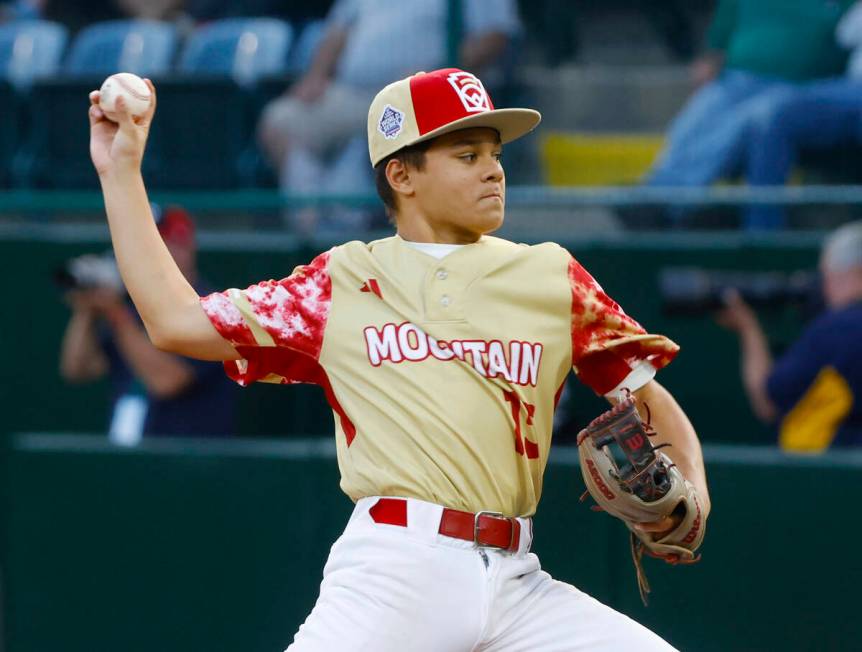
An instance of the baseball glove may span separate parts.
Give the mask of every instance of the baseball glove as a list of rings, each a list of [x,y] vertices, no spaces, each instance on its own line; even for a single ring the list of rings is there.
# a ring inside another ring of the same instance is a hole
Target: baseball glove
[[[650,589],[643,569],[642,558],[645,553],[672,564],[693,563],[701,558],[694,553],[703,541],[705,526],[700,503],[694,487],[664,453],[657,450],[669,444],[654,447],[649,438],[656,434],[650,425],[641,420],[634,397],[630,393],[625,399],[595,419],[577,437],[581,470],[587,489],[581,500],[589,493],[598,504],[593,509],[606,512],[622,520],[630,530],[630,544],[642,601],[646,604]],[[681,516],[681,521],[676,528],[656,541],[652,534],[635,529],[635,524],[656,522],[673,514]]]

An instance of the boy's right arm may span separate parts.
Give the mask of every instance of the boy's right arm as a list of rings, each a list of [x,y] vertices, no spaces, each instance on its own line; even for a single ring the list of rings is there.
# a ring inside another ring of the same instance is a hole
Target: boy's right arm
[[[117,103],[118,124],[108,120],[99,107],[99,92],[90,93],[91,156],[101,183],[115,255],[125,285],[143,321],[151,341],[160,349],[204,360],[235,360],[240,357],[232,345],[218,334],[200,305],[200,297],[182,275],[159,234],[152,215],[141,172],[141,165],[149,129],[156,108],[155,89],[147,79],[151,92],[151,106],[141,118],[132,118],[121,97]]]

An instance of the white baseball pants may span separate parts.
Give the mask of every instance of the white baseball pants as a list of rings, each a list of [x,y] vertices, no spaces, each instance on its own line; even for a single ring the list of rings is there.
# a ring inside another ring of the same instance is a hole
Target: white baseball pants
[[[644,652],[669,652],[675,649],[647,629],[568,584],[557,581],[541,569],[537,555],[530,553],[531,527],[529,519],[521,519],[521,542],[517,554],[476,546],[471,542],[438,535],[442,506],[408,498],[406,527],[375,523],[369,513],[377,498],[359,500],[342,536],[333,545],[325,569],[318,601],[286,651],[290,652],[571,652],[575,651],[616,652],[632,648]]]

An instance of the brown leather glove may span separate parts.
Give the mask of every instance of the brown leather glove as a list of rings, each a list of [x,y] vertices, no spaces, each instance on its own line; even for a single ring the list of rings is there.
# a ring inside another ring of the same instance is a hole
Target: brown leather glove
[[[701,505],[694,487],[664,453],[652,445],[649,438],[656,432],[641,420],[634,396],[630,396],[592,421],[577,437],[582,474],[588,491],[601,509],[622,520],[629,529],[632,554],[637,573],[639,590],[645,605],[650,590],[642,565],[642,557],[644,553],[672,564],[697,562],[701,557],[694,555],[704,538],[705,524]],[[682,520],[676,528],[656,541],[650,533],[638,531],[635,524],[659,521],[673,514],[681,515]]]

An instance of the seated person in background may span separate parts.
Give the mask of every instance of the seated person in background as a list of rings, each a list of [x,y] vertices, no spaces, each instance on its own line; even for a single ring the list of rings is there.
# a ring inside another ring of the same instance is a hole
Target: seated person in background
[[[259,126],[259,142],[268,159],[280,172],[280,187],[289,193],[361,193],[374,189],[367,170],[365,130],[367,108],[376,92],[388,83],[419,71],[440,68],[446,63],[447,0],[414,0],[402,3],[382,2],[378,0],[338,0],[329,13],[324,35],[307,73],[284,94],[265,107]],[[520,29],[515,0],[463,0],[463,39],[460,46],[461,66],[479,73],[502,56],[510,38]],[[306,233],[315,230],[317,213],[306,209],[295,214],[293,226]],[[339,226],[363,226],[361,219],[359,224],[344,224]]]
[[[743,385],[755,413],[761,420],[770,422],[780,417],[779,445],[786,450],[805,451],[821,451],[830,446],[862,445],[862,352],[862,220],[842,226],[828,238],[823,247],[820,264],[825,302],[829,310],[812,323],[786,353],[773,363],[764,333],[753,310],[736,294],[729,295],[727,308],[719,315],[719,323],[739,334],[741,344]]]
[[[862,143],[862,2],[858,2],[844,16],[838,25],[836,35],[838,43],[852,52],[846,75],[806,84],[776,103],[758,120],[753,123],[747,142],[747,182],[752,185],[765,186],[785,184],[797,157],[800,148],[822,148]],[[747,209],[746,222],[750,224],[782,224],[785,220],[784,209],[778,206],[754,205]]]
[[[159,435],[208,436],[233,434],[235,425],[236,388],[224,375],[221,364],[189,359],[160,351],[152,345],[137,314],[126,298],[118,272],[110,260],[91,256],[90,266],[101,264],[101,268],[86,276],[91,280],[84,288],[70,290],[67,297],[73,311],[63,338],[60,360],[61,376],[73,383],[93,381],[108,376],[111,382],[112,400],[109,436],[116,444],[136,444],[142,436]],[[197,275],[194,225],[186,212],[178,207],[161,211],[154,207],[163,239],[187,280],[200,292],[209,290]]]
[[[721,0],[708,33],[709,53],[693,65],[695,83],[702,85],[669,126],[665,147],[646,177],[645,183],[652,186],[703,186],[737,171],[744,162],[749,126],[802,82],[843,74],[847,55],[835,41],[835,27],[853,0],[793,0]]]

